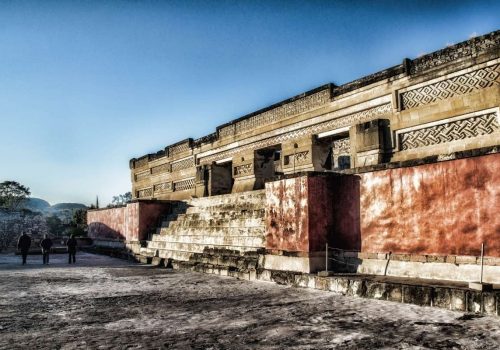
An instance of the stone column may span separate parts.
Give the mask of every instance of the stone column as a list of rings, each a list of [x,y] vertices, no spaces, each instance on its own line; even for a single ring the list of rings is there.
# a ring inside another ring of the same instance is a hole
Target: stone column
[[[354,160],[354,167],[359,167],[373,165],[383,163],[389,161],[392,146],[391,145],[390,128],[388,120],[380,119],[376,119],[368,122],[355,125],[350,130],[350,138],[355,141],[351,143],[351,153]]]
[[[202,166],[197,166],[196,170],[195,185],[195,195],[198,197],[203,197],[208,196],[209,191],[208,184],[209,174],[210,170],[208,165],[200,165]]]
[[[252,151],[233,157],[233,165],[232,174],[234,181],[232,191],[233,193],[240,192],[248,191],[256,189],[255,161],[254,152]]]
[[[290,141],[282,144],[282,169],[285,174],[290,174],[305,171],[311,171],[315,170],[314,154],[316,153],[316,147],[313,143],[313,136],[310,135],[303,138]]]

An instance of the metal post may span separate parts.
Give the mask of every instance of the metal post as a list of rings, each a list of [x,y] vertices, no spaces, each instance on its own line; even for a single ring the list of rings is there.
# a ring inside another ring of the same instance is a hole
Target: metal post
[[[481,271],[480,282],[482,285],[483,281],[483,269],[484,253],[484,241],[481,245]]]
[[[328,243],[326,243],[325,258],[325,271],[329,272],[328,271]]]

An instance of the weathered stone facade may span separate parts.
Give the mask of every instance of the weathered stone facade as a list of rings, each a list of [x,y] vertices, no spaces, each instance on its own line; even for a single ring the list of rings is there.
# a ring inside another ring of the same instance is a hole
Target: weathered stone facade
[[[481,243],[486,243],[484,279],[496,283],[500,282],[499,208],[500,84],[500,35],[497,31],[413,60],[405,59],[402,64],[341,86],[329,84],[217,127],[216,132],[197,140],[188,139],[167,147],[163,151],[130,160],[134,201],[125,208],[89,213],[89,227],[95,224],[95,238],[102,238],[108,234],[103,225],[119,222],[115,229],[118,239],[129,241],[127,226],[122,223],[141,218],[140,212],[130,210],[139,203],[169,202],[172,206],[149,217],[150,229],[156,221],[162,221],[150,237],[141,232],[132,239],[148,241],[134,250],[143,258],[221,271],[227,268],[253,273],[259,270],[309,272],[325,268],[326,244],[331,248],[336,270],[382,275],[475,281],[480,270],[478,259]]]
[[[414,159],[497,145],[499,140],[500,72],[500,32],[496,31],[412,60],[406,58],[401,64],[341,86],[325,85],[217,127],[216,132],[196,140],[188,139],[169,146],[155,154],[149,154],[130,161],[134,199],[184,199],[192,197],[239,192],[264,188],[264,183],[283,175],[305,171],[324,171],[358,167],[395,161]]]

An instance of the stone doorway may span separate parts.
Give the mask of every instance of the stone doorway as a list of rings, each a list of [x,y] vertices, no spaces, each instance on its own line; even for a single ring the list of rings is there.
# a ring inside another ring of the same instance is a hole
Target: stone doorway
[[[212,164],[210,174],[210,196],[217,195],[227,194],[231,193],[234,181],[232,174],[232,161],[228,161],[219,163],[217,162]]]
[[[321,160],[321,165],[324,170],[336,170],[349,169],[351,166],[351,150],[349,132],[346,131],[322,137],[318,136],[318,142],[320,146],[321,152],[320,156]]]
[[[264,188],[264,182],[275,179],[277,175],[283,175],[281,160],[282,162],[282,158],[281,145],[276,145],[255,151],[255,170],[256,180],[254,189],[260,189]]]

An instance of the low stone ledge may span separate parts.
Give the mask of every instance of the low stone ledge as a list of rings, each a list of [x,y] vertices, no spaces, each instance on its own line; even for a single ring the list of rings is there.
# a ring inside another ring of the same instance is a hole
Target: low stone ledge
[[[428,263],[439,263],[462,264],[479,265],[481,262],[479,256],[461,255],[448,255],[426,254],[393,253],[367,252],[341,251],[328,254],[334,257],[347,258],[370,259],[419,262]],[[483,262],[484,266],[500,266],[500,257],[485,256]]]

